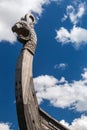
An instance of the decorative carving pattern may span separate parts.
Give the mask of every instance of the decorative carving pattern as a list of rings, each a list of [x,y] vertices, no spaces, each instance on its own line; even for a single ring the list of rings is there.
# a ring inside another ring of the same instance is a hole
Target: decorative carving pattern
[[[36,46],[37,45],[30,41],[28,42],[24,45],[23,49],[28,49],[31,53],[32,54],[34,55],[35,50]]]
[[[26,48],[33,54],[34,54],[36,46],[37,40],[37,38],[34,28],[35,19],[33,15],[31,14],[26,14],[23,19],[22,17],[21,20],[15,24],[12,28],[12,31],[16,33],[17,33],[17,38],[24,46],[24,50]]]

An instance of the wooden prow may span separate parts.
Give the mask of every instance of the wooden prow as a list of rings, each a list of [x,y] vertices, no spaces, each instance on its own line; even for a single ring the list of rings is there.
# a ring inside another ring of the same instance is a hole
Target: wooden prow
[[[31,21],[33,22],[29,24],[29,19],[27,18],[31,18],[34,16],[30,14],[31,15],[27,14],[29,15],[26,15],[27,19],[23,19],[17,23],[13,26],[12,30],[17,33],[18,37],[17,37],[20,42],[22,42],[23,46],[22,50],[21,51],[20,55],[18,59],[16,67],[15,84],[15,90],[16,104],[18,120],[20,130],[70,130],[59,123],[59,122],[54,119],[41,109],[39,108],[38,104],[34,87],[32,72],[32,68],[33,58],[36,46],[37,39],[36,34],[33,27],[34,27],[34,21]],[[28,29],[29,33],[27,33],[27,35],[24,34]],[[23,31],[18,31],[21,30]],[[32,18],[31,20],[33,20]]]

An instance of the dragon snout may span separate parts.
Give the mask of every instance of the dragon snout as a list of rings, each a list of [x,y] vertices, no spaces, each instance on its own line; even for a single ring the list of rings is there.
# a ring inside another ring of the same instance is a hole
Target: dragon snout
[[[15,32],[17,31],[17,25],[16,24],[12,27],[12,31]]]
[[[23,26],[19,23],[17,23],[12,27],[12,31],[17,33],[18,29],[19,29]]]

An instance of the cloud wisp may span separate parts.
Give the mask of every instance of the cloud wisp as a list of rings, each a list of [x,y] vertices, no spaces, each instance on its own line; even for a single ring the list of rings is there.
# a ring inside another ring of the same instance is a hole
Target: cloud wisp
[[[68,5],[66,9],[67,15],[67,19],[69,16],[70,21],[75,25],[76,25],[85,13],[86,8],[85,10],[85,5],[86,4],[82,3],[77,6],[79,7],[74,8],[72,5]],[[75,9],[77,8],[77,10]]]
[[[56,64],[54,67],[54,69],[60,69],[65,70],[67,66],[67,64],[65,63],[59,63],[61,64]]]
[[[44,99],[48,100],[52,106],[53,105],[55,107],[66,108],[75,109],[76,111],[83,112],[87,111],[87,92],[86,94],[87,90],[87,69],[84,69],[84,72],[81,74],[82,78],[78,81],[75,80],[70,83],[63,77],[62,76],[60,80],[59,80],[52,76],[47,75],[43,75],[35,78],[34,81],[36,91],[39,104],[44,101]]]

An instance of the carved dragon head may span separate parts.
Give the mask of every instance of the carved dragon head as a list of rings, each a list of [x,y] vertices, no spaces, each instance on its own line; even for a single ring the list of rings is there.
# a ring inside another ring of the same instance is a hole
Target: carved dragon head
[[[12,28],[12,31],[16,33],[17,35],[17,39],[24,44],[28,41],[29,41],[31,34],[31,28],[33,28],[35,21],[35,17],[30,13],[28,14],[26,14],[23,18],[22,17],[20,21],[15,24]]]

